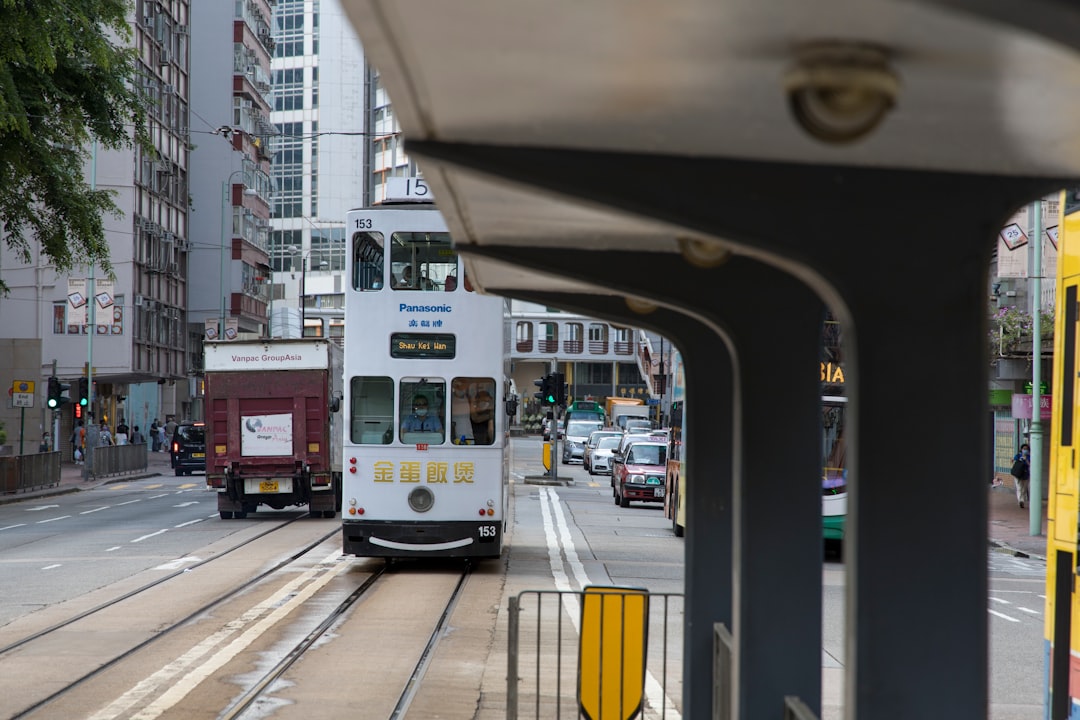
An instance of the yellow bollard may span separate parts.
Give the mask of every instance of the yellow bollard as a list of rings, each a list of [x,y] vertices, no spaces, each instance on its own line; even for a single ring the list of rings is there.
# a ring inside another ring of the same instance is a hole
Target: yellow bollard
[[[544,467],[547,471],[551,470],[551,442],[543,442],[543,449],[542,459]]]

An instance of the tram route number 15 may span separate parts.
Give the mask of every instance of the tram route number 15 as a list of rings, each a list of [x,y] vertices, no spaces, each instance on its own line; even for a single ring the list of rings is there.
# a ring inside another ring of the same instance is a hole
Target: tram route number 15
[[[432,198],[430,188],[423,179],[414,177],[398,177],[387,179],[385,195],[385,199],[389,201],[423,201],[430,202]]]
[[[493,539],[497,537],[497,526],[493,525],[481,525],[478,529],[479,537],[481,540],[488,539]]]

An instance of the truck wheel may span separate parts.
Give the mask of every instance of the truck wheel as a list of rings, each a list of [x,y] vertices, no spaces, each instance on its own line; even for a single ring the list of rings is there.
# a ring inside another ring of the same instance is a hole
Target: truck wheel
[[[220,511],[219,514],[221,519],[224,520],[233,519],[233,513],[226,511]]]
[[[331,519],[335,518],[337,514],[337,510],[324,510],[322,514],[323,518]]]

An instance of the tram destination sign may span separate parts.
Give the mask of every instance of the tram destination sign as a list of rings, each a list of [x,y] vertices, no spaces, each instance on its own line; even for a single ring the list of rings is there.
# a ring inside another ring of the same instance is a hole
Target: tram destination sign
[[[453,359],[456,355],[456,339],[454,335],[447,334],[393,333],[391,337],[390,355],[395,358]]]

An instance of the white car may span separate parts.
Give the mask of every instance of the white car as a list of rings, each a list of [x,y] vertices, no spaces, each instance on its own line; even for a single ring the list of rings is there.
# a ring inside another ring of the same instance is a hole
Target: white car
[[[612,471],[612,459],[613,453],[619,444],[622,436],[616,435],[611,435],[600,439],[596,447],[589,450],[589,457],[588,470],[591,475],[600,474],[610,474]]]

